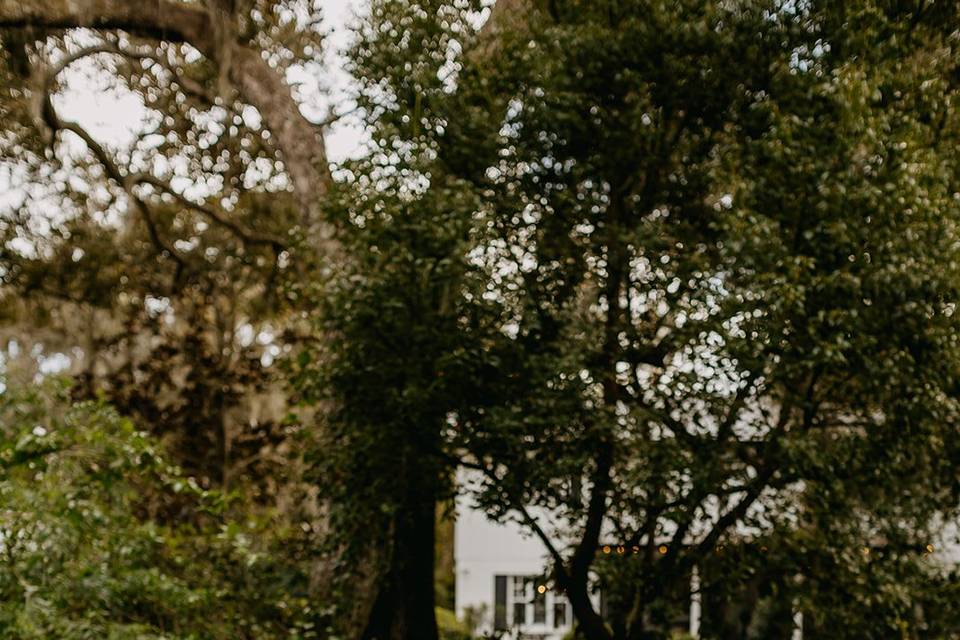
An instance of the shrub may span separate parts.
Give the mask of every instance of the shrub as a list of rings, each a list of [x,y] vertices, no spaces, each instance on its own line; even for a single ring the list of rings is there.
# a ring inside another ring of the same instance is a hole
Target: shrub
[[[285,532],[271,531],[267,522],[235,523],[226,518],[225,497],[202,489],[166,461],[159,444],[103,402],[69,403],[64,385],[48,385],[25,390],[0,392],[0,628],[6,640],[156,639],[318,638],[316,615],[305,592],[306,576],[296,565],[281,559],[293,554],[270,553],[281,545],[292,546]]]

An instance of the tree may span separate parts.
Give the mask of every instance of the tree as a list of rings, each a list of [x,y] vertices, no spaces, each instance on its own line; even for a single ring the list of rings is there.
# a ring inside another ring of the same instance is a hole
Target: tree
[[[240,422],[275,424],[285,411],[252,412],[241,399],[249,393],[277,393],[277,381],[255,359],[274,359],[290,338],[289,306],[278,295],[292,263],[291,248],[299,237],[308,237],[306,255],[325,251],[322,222],[313,222],[329,178],[322,140],[324,122],[312,123],[303,117],[285,74],[291,67],[315,64],[323,45],[319,11],[304,3],[132,4],[128,3],[6,3],[0,7],[5,42],[3,76],[4,141],[2,151],[8,179],[24,193],[0,221],[4,322],[15,327],[22,343],[27,336],[76,356],[73,371],[85,380],[75,391],[90,396],[105,392],[118,407],[174,440],[206,444],[195,460],[180,460],[199,478],[226,485],[242,453],[234,416],[244,414]],[[128,145],[99,140],[64,113],[57,98],[64,76],[85,65],[108,90],[126,91],[143,103],[145,120]]]
[[[951,15],[868,6],[843,14],[828,6],[634,3],[616,8],[567,3],[510,6],[521,19],[497,23],[496,40],[477,43],[460,36],[467,4],[375,4],[372,22],[354,55],[377,145],[371,161],[354,166],[342,219],[361,244],[349,254],[367,256],[347,269],[347,290],[321,317],[343,341],[321,376],[304,375],[339,407],[343,506],[356,491],[370,491],[394,507],[414,504],[390,493],[407,485],[409,466],[380,477],[397,451],[420,463],[418,496],[434,496],[457,463],[483,474],[478,498],[494,517],[517,517],[542,539],[554,561],[553,572],[587,638],[639,638],[662,632],[661,605],[724,544],[779,547],[782,560],[758,559],[801,605],[827,605],[815,568],[856,581],[875,568],[872,586],[914,575],[917,601],[936,602],[935,576],[904,554],[930,545],[937,518],[956,508],[952,437],[955,421],[955,206],[948,138],[955,129],[951,62],[940,56]],[[889,614],[859,621],[853,633],[878,635],[951,627],[933,605],[916,615],[902,594],[880,589]],[[602,569],[612,615],[603,621],[590,598],[592,575]],[[613,570],[596,561],[604,542],[616,540],[633,562]],[[853,616],[848,603],[817,607],[821,621]],[[709,589],[737,589],[748,578],[720,573]],[[388,510],[385,528],[403,528],[414,509]],[[564,526],[550,530],[532,508],[547,512]],[[495,45],[498,65],[483,56]],[[397,42],[421,45],[413,53]]]
[[[8,178],[26,194],[0,218],[0,271],[4,334],[16,338],[21,354],[65,352],[71,356],[76,398],[104,398],[163,440],[176,462],[203,486],[242,493],[248,501],[241,507],[252,518],[279,512],[285,526],[309,526],[317,538],[323,537],[322,517],[299,464],[310,439],[303,414],[290,421],[290,403],[277,367],[267,366],[298,340],[296,302],[281,295],[289,279],[306,272],[319,255],[332,260],[337,250],[319,213],[330,178],[322,136],[333,117],[303,117],[304,99],[288,75],[292,67],[322,72],[323,36],[320,10],[310,2],[112,3],[42,3],[0,5],[3,46],[3,159]],[[73,120],[58,98],[62,84],[77,68],[87,68],[106,88],[134,95],[145,106],[143,130],[133,132],[129,145],[99,139]],[[323,566],[312,556],[312,598],[324,603]]]
[[[282,298],[283,285],[294,270],[292,248],[302,236],[312,237],[317,252],[324,247],[314,234],[320,229],[298,205],[271,130],[260,112],[239,96],[220,63],[198,54],[175,30],[156,38],[166,19],[200,20],[229,28],[231,21],[244,22],[244,35],[233,34],[267,56],[263,67],[280,81],[291,64],[311,65],[323,45],[316,11],[296,3],[236,7],[237,16],[208,15],[209,7],[193,5],[154,16],[155,4],[135,13],[127,4],[37,5],[33,7],[6,5],[1,96],[5,131],[0,150],[11,196],[0,219],[0,294],[4,337],[14,338],[23,362],[37,355],[69,354],[75,399],[103,399],[162,441],[169,456],[201,486],[244,495],[230,506],[256,520],[268,512],[288,525],[322,530],[322,519],[311,488],[302,481],[302,455],[310,440],[301,415],[292,420],[288,395],[276,366],[269,366],[297,339],[291,302]],[[134,97],[143,107],[143,130],[130,132],[130,141],[101,140],[73,120],[59,96],[77,69],[89,72],[104,89]],[[320,123],[310,126],[318,146],[318,171],[325,172]],[[68,29],[70,21],[101,24],[99,32]],[[323,600],[318,578],[314,597]],[[146,22],[161,21],[152,33]],[[24,365],[27,381],[36,372]]]
[[[309,6],[283,2],[0,2],[11,129],[5,153],[50,176],[44,136],[78,137],[86,155],[53,157],[64,214],[85,224],[33,235],[35,255],[75,258],[69,241],[82,229],[94,255],[108,252],[95,215],[112,208],[96,188],[79,198],[65,178],[86,175],[118,196],[134,259],[122,252],[57,289],[97,294],[102,277],[123,283],[126,267],[152,278],[148,293],[187,291],[183,304],[210,296],[203,306],[216,311],[246,278],[285,293],[285,301],[318,312],[291,372],[303,400],[317,403],[323,446],[315,451],[316,482],[325,495],[331,547],[329,571],[356,603],[342,619],[368,638],[434,638],[432,529],[436,502],[447,497],[458,465],[481,473],[477,499],[496,517],[518,517],[544,542],[583,633],[590,639],[647,637],[662,631],[661,605],[719,545],[774,539],[784,552],[775,577],[803,604],[829,603],[806,586],[827,574],[861,585],[873,558],[892,558],[872,584],[926,576],[902,549],[928,541],[936,517],[950,517],[956,506],[956,323],[955,72],[950,53],[955,8],[878,2],[840,8],[815,2],[498,2],[481,33],[482,5],[466,2],[377,2],[352,55],[360,102],[373,133],[370,156],[344,167],[342,184],[333,184],[318,128],[302,115],[286,74],[291,63],[310,63],[320,42]],[[53,96],[62,68],[93,55],[158,109],[157,136],[144,136],[128,154],[108,148],[59,112]],[[883,589],[887,613],[868,621],[877,637],[949,628],[932,610],[910,611],[903,590]],[[30,252],[18,251],[2,274],[15,282],[47,282]],[[634,563],[606,569],[596,558],[604,542],[619,541]],[[611,596],[611,617],[604,622],[589,596],[594,572]],[[837,553],[811,554],[817,531],[833,532]],[[174,185],[178,165],[199,177],[190,193]],[[539,520],[535,506],[566,525],[559,536]],[[96,43],[78,42],[72,28],[90,28]],[[19,237],[30,225],[13,220],[5,234]],[[126,291],[112,284],[107,308]]]
[[[499,67],[473,86],[461,76],[456,104],[507,105],[492,135],[471,147],[471,159],[453,168],[482,188],[495,237],[476,249],[491,276],[486,295],[500,304],[501,338],[487,349],[495,366],[474,405],[457,409],[455,419],[464,463],[481,473],[480,503],[495,517],[516,517],[541,539],[553,560],[553,576],[572,604],[581,632],[589,639],[650,637],[664,631],[656,607],[721,545],[791,539],[794,552],[780,569],[805,580],[789,594],[818,605],[823,566],[808,559],[820,551],[859,580],[880,562],[855,550],[883,548],[898,563],[909,548],[919,552],[937,533],[938,517],[956,514],[955,438],[957,415],[956,267],[955,64],[950,55],[953,8],[865,3],[841,9],[826,3],[551,3],[540,10],[517,37],[499,39]],[[890,597],[891,612],[848,629],[857,637],[916,636],[948,611],[912,612],[908,596],[883,587],[873,597]],[[607,620],[602,620],[589,595],[602,545],[630,554]],[[444,119],[461,127],[470,118],[452,107]]]
[[[86,28],[105,33],[121,31],[155,45],[174,45],[165,50],[174,55],[183,46],[190,47],[216,66],[216,76],[225,95],[218,96],[224,104],[239,99],[257,109],[284,159],[294,197],[304,219],[311,220],[322,201],[323,192],[329,185],[329,175],[320,130],[302,115],[283,74],[295,54],[309,55],[316,44],[308,39],[316,24],[309,13],[305,22],[291,12],[297,7],[279,2],[238,2],[217,0],[199,5],[170,2],[133,3],[119,2],[5,2],[0,8],[0,25],[7,28],[28,29],[36,39],[66,29]],[[58,121],[48,106],[41,114],[52,130],[66,129],[86,138],[74,125]],[[140,58],[136,53],[129,55],[104,44],[99,44],[72,57],[112,52],[123,57]],[[115,175],[106,161],[108,175],[124,187],[132,186],[140,176]],[[185,90],[194,86],[188,75],[183,79]],[[93,152],[101,156],[92,140],[85,140]],[[183,70],[182,58],[175,59],[175,66]],[[201,97],[210,94],[200,90]],[[273,56],[260,55],[265,51]]]

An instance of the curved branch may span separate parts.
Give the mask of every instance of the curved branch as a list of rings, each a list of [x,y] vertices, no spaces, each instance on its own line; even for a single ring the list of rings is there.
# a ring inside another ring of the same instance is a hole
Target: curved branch
[[[64,58],[48,72],[44,80],[44,119],[52,130],[68,130],[79,136],[87,145],[104,167],[108,175],[123,186],[144,214],[152,239],[175,256],[173,249],[162,242],[145,203],[128,188],[136,184],[148,184],[170,195],[183,206],[200,212],[221,226],[231,231],[245,243],[269,245],[278,253],[284,249],[284,243],[280,237],[268,234],[259,234],[231,220],[212,207],[192,201],[177,192],[169,185],[149,173],[124,174],[102,146],[97,143],[79,124],[62,120],[54,110],[50,98],[56,77],[68,67],[83,58],[101,53],[113,54],[133,59],[149,59],[157,62],[176,75],[172,68],[154,55],[124,49],[113,43],[101,43],[80,49]]]
[[[529,526],[542,543],[554,562],[558,577],[566,583],[569,579],[569,573],[567,567],[567,563],[559,549],[555,546],[552,539],[540,525],[538,520],[531,514],[522,501],[511,495],[493,469],[479,461],[474,463],[458,458],[452,462],[468,468],[479,471],[485,475],[494,485],[499,487],[504,491],[510,506],[520,514],[525,524]]]
[[[278,236],[270,234],[260,234],[230,219],[215,208],[205,204],[194,202],[176,191],[167,183],[148,173],[138,173],[130,177],[132,182],[140,184],[148,184],[169,195],[184,207],[195,210],[209,218],[215,223],[232,232],[245,243],[254,244],[268,245],[277,251],[282,251],[285,247],[283,240]]]
[[[257,109],[272,134],[287,171],[304,225],[314,240],[319,240],[328,252],[334,252],[333,227],[322,222],[321,205],[332,181],[323,139],[316,127],[304,117],[282,72],[261,57],[261,52],[237,41],[217,42],[218,27],[209,11],[201,6],[166,0],[0,0],[0,27],[52,29],[88,28],[100,30],[120,30],[159,41],[190,44],[211,60],[219,62],[244,101]]]
[[[140,198],[132,189],[133,184],[129,175],[124,172],[103,146],[90,135],[78,122],[61,119],[52,102],[52,92],[57,75],[74,62],[84,57],[109,50],[109,45],[97,45],[82,49],[66,57],[55,67],[46,73],[40,87],[41,96],[40,113],[42,120],[50,129],[54,137],[58,131],[68,131],[80,138],[103,167],[108,177],[119,185],[123,189],[134,204],[145,223],[150,239],[161,254],[167,253],[177,265],[177,278],[186,267],[183,257],[161,235],[147,203]]]
[[[186,266],[183,257],[161,236],[147,204],[133,192],[131,183],[125,177],[119,168],[102,146],[90,136],[88,132],[75,122],[61,120],[56,114],[49,99],[46,99],[44,108],[45,120],[54,132],[59,130],[70,131],[79,137],[88,147],[104,168],[108,176],[122,187],[137,209],[145,223],[150,239],[161,253],[167,253],[178,265],[181,270]]]
[[[324,240],[332,239],[333,228],[322,224],[318,209],[332,181],[323,138],[313,124],[304,117],[285,80],[258,52],[244,46],[237,46],[231,57],[230,77],[236,85],[241,96],[259,111],[276,142],[292,184],[295,197],[302,213],[303,225]]]

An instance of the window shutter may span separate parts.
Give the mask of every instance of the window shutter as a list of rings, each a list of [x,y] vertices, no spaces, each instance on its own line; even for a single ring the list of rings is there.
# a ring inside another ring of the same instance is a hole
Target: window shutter
[[[508,629],[507,622],[507,610],[506,606],[507,586],[507,577],[502,575],[497,575],[495,578],[495,596],[494,619],[494,631],[504,631]]]

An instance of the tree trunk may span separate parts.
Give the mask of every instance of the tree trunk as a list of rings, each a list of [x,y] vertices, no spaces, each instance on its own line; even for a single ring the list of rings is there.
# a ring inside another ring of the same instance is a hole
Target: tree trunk
[[[576,620],[578,630],[586,640],[611,640],[611,635],[602,618],[594,609],[592,603],[589,598],[587,589],[584,584],[583,588],[574,588],[566,591],[569,600]]]
[[[414,470],[406,479],[406,487],[395,519],[389,565],[379,585],[379,591],[362,640],[438,640],[435,611],[434,572],[435,548],[435,514],[438,492],[438,482],[432,473]]]

